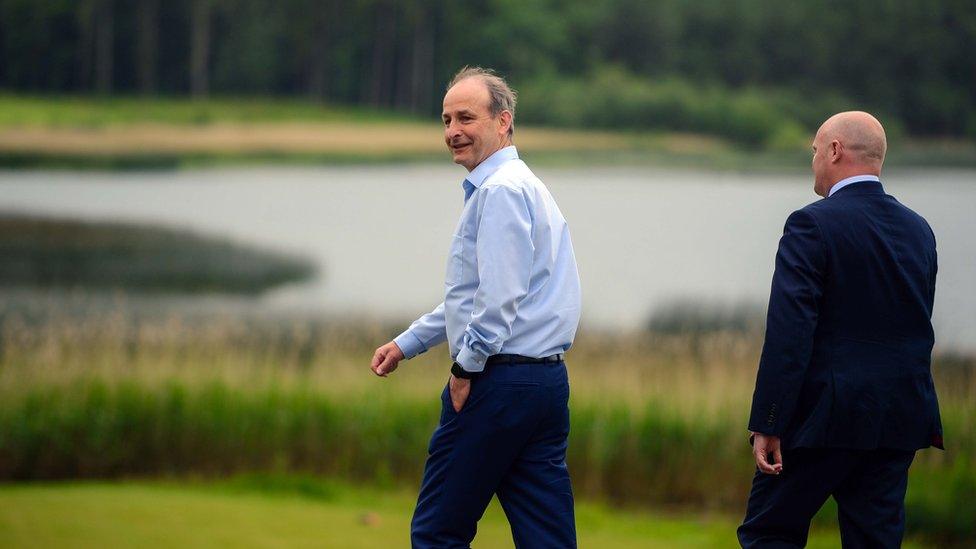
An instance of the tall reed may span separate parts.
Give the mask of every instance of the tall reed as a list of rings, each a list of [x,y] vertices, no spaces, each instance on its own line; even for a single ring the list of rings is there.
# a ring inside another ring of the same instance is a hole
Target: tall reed
[[[429,436],[436,423],[449,360],[442,348],[405,363],[388,379],[375,378],[367,368],[372,349],[395,333],[395,328],[373,323],[341,324],[304,320],[270,323],[244,319],[140,318],[117,312],[103,316],[30,318],[7,316],[0,326],[0,479],[96,478],[159,475],[222,475],[250,471],[311,473],[383,484],[418,484]],[[569,463],[578,495],[612,502],[691,507],[741,513],[753,472],[745,427],[761,339],[752,333],[664,334],[643,333],[615,336],[583,332],[568,357],[572,389]],[[976,432],[976,362],[973,358],[938,355],[934,366],[945,422],[947,451],[921,451],[913,467],[908,497],[910,530],[947,543],[976,535]]]

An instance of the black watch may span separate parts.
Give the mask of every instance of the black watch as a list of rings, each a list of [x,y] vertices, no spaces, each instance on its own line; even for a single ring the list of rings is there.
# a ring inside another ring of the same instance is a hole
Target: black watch
[[[467,379],[469,380],[477,377],[478,373],[474,372],[470,372],[466,370],[457,362],[453,362],[451,369],[451,373],[456,377],[462,379]]]

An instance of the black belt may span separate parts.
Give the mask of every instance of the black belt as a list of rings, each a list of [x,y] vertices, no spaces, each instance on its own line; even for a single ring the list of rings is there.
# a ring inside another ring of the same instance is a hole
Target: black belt
[[[564,357],[561,353],[545,357],[537,358],[514,354],[499,354],[488,357],[486,364],[490,365],[495,364],[526,364],[549,363],[558,363],[563,361]]]

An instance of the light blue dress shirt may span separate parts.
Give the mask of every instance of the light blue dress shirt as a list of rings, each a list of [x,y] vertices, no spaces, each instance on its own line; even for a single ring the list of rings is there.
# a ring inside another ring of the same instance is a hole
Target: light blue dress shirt
[[[853,183],[856,183],[864,181],[869,181],[880,182],[880,178],[874,175],[858,175],[843,179],[832,186],[828,193],[828,198],[841,189]]]
[[[489,355],[516,354],[539,358],[567,351],[572,344],[580,317],[580,283],[568,226],[549,191],[519,158],[515,146],[509,146],[496,152],[472,170],[462,184],[465,194],[464,207],[454,235],[447,264],[445,298],[433,311],[421,317],[394,340],[407,359],[447,340],[452,358],[468,371],[481,372]]]

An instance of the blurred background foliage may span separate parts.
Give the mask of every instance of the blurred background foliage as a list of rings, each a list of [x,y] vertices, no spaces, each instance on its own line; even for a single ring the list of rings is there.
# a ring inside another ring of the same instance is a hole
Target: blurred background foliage
[[[967,0],[866,0],[859,2],[771,2],[764,0],[641,1],[637,0],[479,0],[459,3],[446,0],[195,0],[122,2],[115,0],[0,0],[0,88],[19,93],[189,95],[276,95],[351,105],[365,105],[431,116],[438,109],[443,83],[464,63],[496,67],[523,91],[522,120],[539,124],[624,129],[659,128],[718,134],[751,145],[789,145],[835,110],[857,107],[881,113],[888,128],[918,136],[976,136],[976,6]]]

